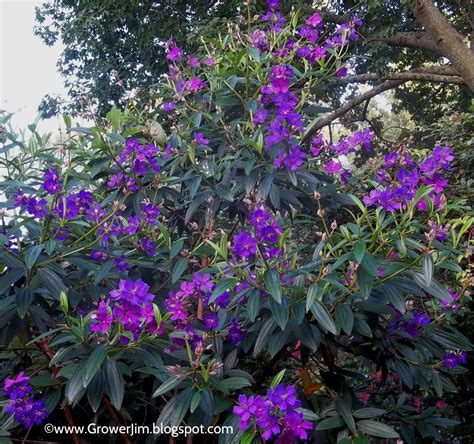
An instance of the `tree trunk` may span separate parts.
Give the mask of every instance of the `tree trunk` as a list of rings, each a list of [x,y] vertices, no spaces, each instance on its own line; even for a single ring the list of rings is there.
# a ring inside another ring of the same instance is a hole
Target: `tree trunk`
[[[414,14],[417,19],[423,26],[428,33],[439,48],[441,53],[447,58],[472,91],[474,92],[474,55],[466,44],[464,43],[463,38],[451,25],[431,0],[417,0]]]

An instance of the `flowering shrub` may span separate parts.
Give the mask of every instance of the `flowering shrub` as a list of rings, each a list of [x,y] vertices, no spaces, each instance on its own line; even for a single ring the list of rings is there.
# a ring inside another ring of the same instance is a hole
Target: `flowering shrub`
[[[326,142],[322,133],[307,141],[314,118],[314,104],[327,76],[343,76],[347,69],[344,57],[361,21],[356,17],[332,30],[319,15],[282,17],[276,1],[268,1],[268,10],[256,21],[248,5],[248,23],[237,26],[225,37],[204,42],[202,55],[189,55],[170,39],[167,43],[169,73],[149,102],[122,112],[115,108],[92,128],[75,128],[66,116],[67,136],[57,144],[37,134],[27,143],[9,131],[3,149],[8,176],[0,185],[6,198],[6,216],[1,242],[1,341],[7,346],[0,356],[5,379],[4,391],[7,401],[3,430],[14,435],[45,420],[72,425],[87,424],[95,413],[99,421],[147,421],[167,425],[233,425],[235,433],[218,437],[220,443],[270,441],[285,443],[313,440],[358,444],[377,438],[415,442],[419,437],[441,439],[442,429],[457,422],[443,416],[442,394],[457,390],[450,377],[463,371],[472,344],[450,325],[450,316],[467,297],[471,276],[466,261],[466,236],[473,221],[459,204],[447,202],[442,193],[447,184],[442,175],[455,161],[448,147],[437,147],[424,160],[402,148],[378,160],[371,131],[363,129],[342,140]]]

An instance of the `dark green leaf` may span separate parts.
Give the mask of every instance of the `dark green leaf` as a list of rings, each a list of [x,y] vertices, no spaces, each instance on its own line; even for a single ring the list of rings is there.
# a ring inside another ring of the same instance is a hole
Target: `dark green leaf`
[[[362,432],[372,436],[383,438],[388,438],[395,439],[399,437],[399,435],[396,430],[389,426],[385,424],[376,421],[370,420],[362,420],[357,423],[358,427]]]
[[[264,281],[267,289],[272,297],[277,303],[281,303],[282,298],[281,285],[280,279],[277,270],[273,269],[265,270],[264,277]]]
[[[337,331],[336,327],[332,318],[328,311],[324,305],[318,301],[315,301],[311,307],[311,311],[321,327],[326,330],[336,335]]]
[[[16,305],[19,316],[23,319],[29,308],[33,300],[33,293],[30,288],[24,287],[19,290],[16,295]]]
[[[171,278],[172,283],[176,283],[181,277],[185,270],[187,269],[188,265],[188,260],[185,258],[179,258],[174,265],[171,275],[172,280]]]

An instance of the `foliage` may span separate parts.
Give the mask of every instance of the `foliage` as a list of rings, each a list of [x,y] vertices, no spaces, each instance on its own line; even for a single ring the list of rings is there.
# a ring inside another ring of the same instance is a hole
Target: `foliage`
[[[461,204],[444,199],[444,175],[453,161],[450,148],[437,146],[429,156],[411,158],[406,149],[391,153],[385,159],[369,158],[375,138],[367,129],[328,144],[320,134],[305,145],[305,136],[317,119],[308,91],[324,90],[327,80],[344,74],[344,58],[350,43],[358,40],[358,17],[337,28],[323,22],[318,14],[281,16],[274,0],[259,22],[245,21],[230,34],[205,41],[197,58],[187,54],[170,38],[165,47],[170,71],[145,108],[121,111],[115,106],[92,128],[73,127],[71,118],[66,116],[67,135],[57,143],[36,133],[26,142],[5,127],[2,152],[8,176],[0,184],[6,198],[0,283],[2,367],[7,386],[22,392],[9,400],[1,433],[22,435],[23,410],[28,399],[42,400],[52,423],[87,424],[95,414],[98,422],[151,421],[164,425],[232,425],[235,433],[218,437],[220,442],[296,442],[307,438],[323,442],[360,443],[380,438],[394,441],[401,435],[407,443],[441,439],[445,428],[458,422],[445,416],[437,399],[457,390],[450,378],[461,373],[472,344],[449,323],[454,305],[464,302],[470,277],[465,271],[467,236],[473,221]],[[452,288],[441,286],[439,277],[450,275]]]

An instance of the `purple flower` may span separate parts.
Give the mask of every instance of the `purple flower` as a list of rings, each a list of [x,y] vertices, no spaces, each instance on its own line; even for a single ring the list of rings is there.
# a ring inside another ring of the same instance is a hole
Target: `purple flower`
[[[171,112],[175,110],[175,102],[173,101],[169,101],[171,102],[164,102],[163,105],[163,110],[166,112]]]
[[[276,220],[272,220],[270,223],[263,227],[259,230],[257,230],[257,238],[262,241],[270,243],[277,243],[282,232],[281,226]]]
[[[169,51],[169,52],[166,57],[169,60],[173,62],[176,62],[181,60],[183,55],[182,50],[177,46],[173,46]]]
[[[44,180],[43,187],[49,194],[53,195],[61,191],[62,189],[62,185],[59,178],[59,175],[56,170],[52,169],[49,169],[47,173],[44,176],[45,182]]]
[[[218,325],[218,318],[216,314],[211,312],[211,313],[206,314],[203,319],[204,323],[204,328],[208,331],[217,329]]]
[[[198,145],[207,145],[209,144],[209,140],[206,138],[205,138],[203,134],[199,132],[196,132],[194,135],[194,142]]]
[[[466,352],[461,350],[456,350],[458,351],[452,351],[443,356],[443,363],[444,367],[452,369],[456,368],[459,365],[463,365],[467,364],[467,354]]]
[[[91,221],[95,221],[97,223],[101,220],[106,213],[106,211],[104,210],[100,204],[96,203],[95,205],[91,207],[86,211],[86,216],[87,220]]]
[[[67,226],[63,226],[61,227],[57,227],[53,228],[52,233],[52,234],[56,236],[56,239],[62,241],[67,239],[70,231],[70,228]]]
[[[312,26],[316,28],[321,28],[322,26],[322,20],[321,16],[317,13],[315,13],[306,20],[306,24]]]
[[[253,123],[256,125],[265,123],[266,120],[268,115],[268,111],[264,109],[257,109],[253,118]]]
[[[7,378],[4,383],[4,388],[3,393],[8,399],[8,403],[5,411],[9,414],[13,414],[16,420],[25,427],[29,428],[35,425],[39,425],[48,417],[48,412],[46,411],[44,401],[41,399],[35,400],[32,395],[32,389],[29,383],[29,377],[24,376],[24,372],[20,372],[15,379],[11,379]]]
[[[454,312],[455,312],[459,309],[460,305],[460,304],[455,302],[460,298],[458,294],[452,291],[448,290],[448,294],[452,297],[452,301],[450,301],[440,300],[440,303],[443,309],[446,310],[450,309]]]
[[[103,263],[107,261],[108,257],[107,253],[96,250],[92,250],[90,257],[91,259],[96,260]]]
[[[121,185],[123,177],[123,173],[119,172],[120,173],[113,174],[110,179],[107,183],[107,185],[109,188],[113,188],[118,187]]]
[[[188,63],[191,67],[198,68],[200,65],[200,63],[198,59],[192,56],[188,55]]]
[[[4,382],[3,394],[8,397],[15,398],[22,398],[26,395],[32,392],[32,388],[29,384],[29,376],[24,376],[24,372],[22,371],[13,379],[7,378]]]
[[[138,230],[140,225],[140,221],[138,217],[136,216],[132,216],[128,218],[128,225],[123,227],[122,230],[124,234],[126,234],[130,235],[135,234]]]
[[[330,174],[335,174],[339,172],[341,170],[342,166],[339,162],[335,162],[335,161],[331,159],[327,164],[324,170]]]
[[[158,218],[159,212],[159,207],[155,207],[152,203],[146,203],[144,207],[143,212],[145,216],[146,221],[152,226],[156,225],[156,219]]]
[[[243,330],[237,320],[233,319],[232,319],[230,327],[227,335],[227,339],[234,345],[236,345],[242,341],[244,336]]]
[[[215,286],[215,285],[211,280],[211,276],[210,274],[206,274],[196,273],[193,278],[193,282],[196,288],[205,293],[211,291],[212,291]]]
[[[310,149],[311,153],[315,156],[317,156],[320,154],[321,150],[325,144],[325,143],[322,132],[320,134],[314,137],[311,141]]]
[[[126,257],[123,255],[120,256],[114,259],[114,264],[116,268],[119,272],[126,272],[128,269],[129,271],[130,266],[126,260]]]
[[[209,56],[205,59],[204,59],[203,63],[207,66],[211,66],[215,63],[215,59],[211,56]]]
[[[152,294],[148,293],[150,287],[144,282],[140,279],[134,281],[121,279],[119,283],[118,289],[110,291],[110,297],[115,300],[127,301],[133,304],[140,304],[145,302],[149,302],[153,301],[154,297]]]
[[[257,406],[255,402],[255,398],[252,396],[248,397],[244,394],[240,394],[238,398],[238,405],[233,407],[233,411],[239,418],[239,429],[244,430],[248,427],[250,420],[257,410]]]
[[[286,155],[285,160],[284,158],[284,163],[287,168],[293,171],[297,170],[303,163],[304,158],[308,157],[307,156],[302,150],[301,152],[301,147],[297,145],[297,146],[292,147],[290,153]]]
[[[343,66],[341,66],[341,67],[337,69],[335,73],[337,77],[342,78],[346,77],[348,73],[347,67]]]
[[[113,317],[109,305],[109,301],[102,300],[99,304],[99,306],[97,310],[91,314],[91,331],[103,334],[107,334],[113,322]]]
[[[269,10],[275,10],[279,8],[279,0],[268,0],[268,1],[267,5]]]
[[[33,197],[31,197],[28,201],[28,205],[27,207],[28,213],[34,216],[34,218],[41,218],[48,215],[48,211],[46,207],[47,203],[45,199],[39,199],[39,200]]]
[[[274,387],[273,387],[268,390],[267,395],[268,399],[277,407],[283,411],[296,408],[301,406],[301,402],[297,399],[296,394],[296,390],[294,386],[290,386],[286,387],[282,384],[280,384]]]
[[[207,85],[203,80],[196,76],[194,76],[194,77],[187,81],[186,82],[186,90],[189,92],[197,92],[203,89],[207,89]]]
[[[265,226],[267,221],[269,220],[270,216],[263,207],[260,207],[249,213],[249,220],[250,224],[256,227],[261,229]]]
[[[141,243],[140,246],[147,254],[148,256],[153,257],[156,255],[156,242],[152,241],[147,238],[144,238]]]
[[[234,242],[232,248],[235,255],[244,258],[248,258],[252,255],[256,253],[257,247],[256,240],[251,236],[250,232],[246,231],[239,231],[234,237]]]

